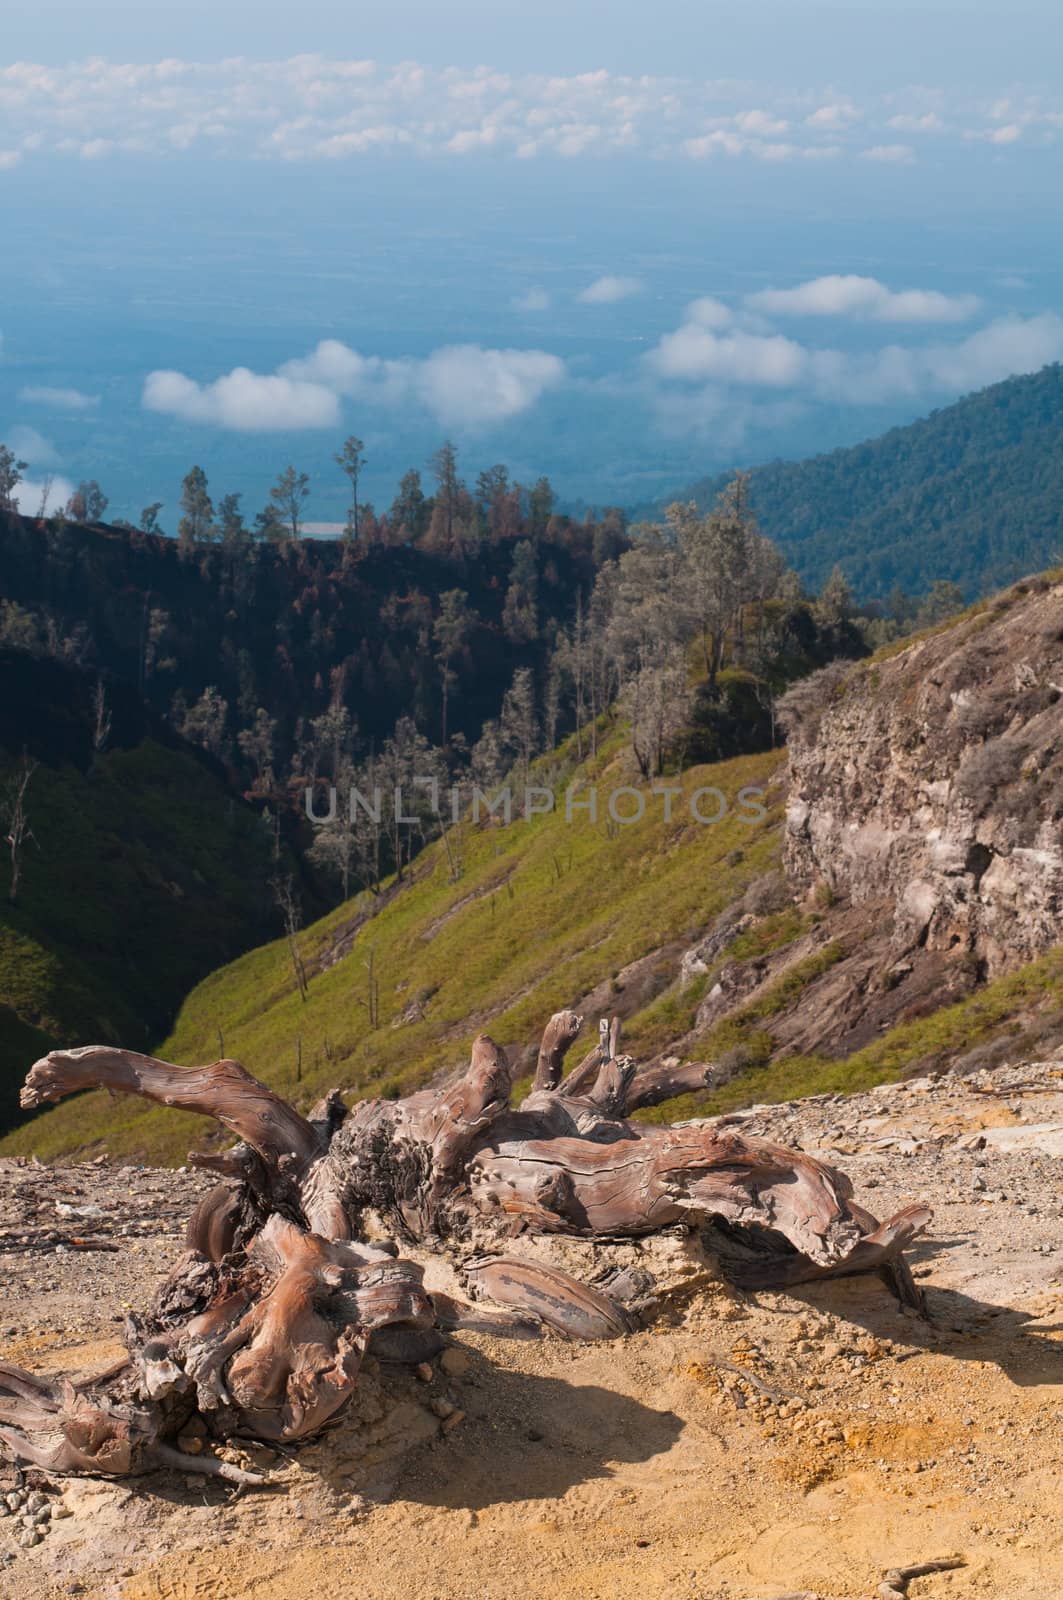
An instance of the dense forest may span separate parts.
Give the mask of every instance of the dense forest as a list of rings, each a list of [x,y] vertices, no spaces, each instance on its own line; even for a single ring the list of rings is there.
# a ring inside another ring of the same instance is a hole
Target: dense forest
[[[660,523],[629,528],[616,508],[576,521],[557,512],[547,479],[525,490],[499,465],[480,472],[470,492],[449,442],[432,459],[435,493],[426,496],[416,470],[405,474],[394,504],[381,517],[357,498],[362,444],[352,437],[336,459],[351,481],[351,509],[342,539],[304,539],[300,520],[307,479],[289,466],[249,529],[232,495],[214,505],[204,471],[194,466],[185,477],[176,539],[157,531],[159,506],[146,507],[141,527],[101,523],[107,500],[97,483],[82,484],[64,511],[24,518],[10,509],[12,479],[22,465],[0,450],[9,507],[0,511],[0,646],[73,665],[91,681],[98,722],[106,723],[112,682],[134,692],[181,737],[210,754],[236,790],[261,809],[345,893],[397,870],[440,825],[429,789],[358,828],[339,822],[313,836],[302,810],[307,787],[356,786],[390,796],[424,778],[454,787],[497,784],[513,772],[527,782],[530,763],[572,732],[576,759],[596,750],[600,729],[620,719],[635,769],[645,778],[688,764],[771,747],[777,740],[774,699],[794,679],[839,655],[852,657],[957,607],[958,593],[944,584],[920,607],[903,596],[859,614],[840,570],[811,596],[757,523],[743,475],[724,487],[708,512],[677,503]]]
[[[1032,375],[1012,378],[969,396],[909,426],[896,428],[871,441],[795,463],[776,461],[750,472],[750,503],[761,525],[807,584],[821,585],[837,562],[859,597],[885,599],[895,587],[922,594],[939,581],[955,582],[971,600],[1059,560],[1063,547],[1063,368],[1056,363]],[[694,484],[680,497],[710,507],[726,480],[709,477]]]

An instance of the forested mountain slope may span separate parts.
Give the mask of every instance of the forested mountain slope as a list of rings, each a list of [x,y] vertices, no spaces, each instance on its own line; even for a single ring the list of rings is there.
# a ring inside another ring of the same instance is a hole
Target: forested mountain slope
[[[569,742],[532,769],[531,782],[554,790],[556,809],[542,816],[467,818],[416,856],[403,883],[349,900],[298,937],[305,993],[286,941],[258,948],[211,975],[191,993],[161,1054],[190,1065],[230,1053],[303,1109],[336,1084],[356,1098],[401,1093],[464,1061],[473,1035],[485,1029],[509,1049],[518,1076],[531,1068],[543,1016],[562,1007],[624,1017],[626,1048],[662,1069],[700,1062],[700,1087],[684,1106],[692,1114],[819,1091],[856,1089],[966,1057],[981,1064],[1052,1046],[1063,1036],[1063,869],[1053,840],[1063,809],[1059,764],[1062,584],[1057,574],[1025,582],[944,627],[864,662],[837,662],[792,691],[786,711],[794,731],[789,762],[776,750],[690,770],[681,778],[641,779],[620,723],[582,763]],[[100,1096],[60,1106],[4,1141],[4,1150],[52,1156],[88,1148],[174,1160],[203,1136],[194,1119]]]
[[[776,541],[805,581],[819,586],[838,562],[859,596],[886,598],[896,585],[913,594],[927,591],[937,581],[954,581],[973,599],[1053,562],[1063,551],[1063,367],[1055,363],[1032,375],[1013,378],[971,395],[916,422],[859,445],[798,462],[771,462],[751,470],[750,498],[763,532]],[[675,497],[711,506],[726,480],[717,478],[698,481]]]
[[[555,518],[529,539],[518,536],[443,544],[295,539],[255,542],[248,534],[194,543],[130,528],[18,517],[0,512],[0,596],[12,610],[0,611],[0,642],[17,629],[27,647],[53,648],[49,635],[62,634],[68,651],[136,687],[149,705],[221,759],[237,765],[251,778],[299,767],[311,744],[311,723],[338,705],[354,708],[353,727],[363,747],[381,744],[401,716],[410,716],[437,745],[459,733],[470,743],[499,711],[504,691],[520,667],[542,668],[557,627],[571,618],[601,563],[626,545],[621,523],[572,525]],[[439,619],[447,596],[460,597],[447,630]],[[447,680],[445,731],[443,677]]]

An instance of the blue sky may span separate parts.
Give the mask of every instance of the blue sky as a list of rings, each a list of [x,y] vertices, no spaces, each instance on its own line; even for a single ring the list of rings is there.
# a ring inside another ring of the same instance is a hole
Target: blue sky
[[[199,461],[218,493],[239,488],[251,510],[289,459],[311,471],[315,518],[342,516],[343,484],[331,458],[347,431],[369,445],[368,493],[385,504],[406,465],[421,465],[444,433],[456,437],[469,470],[502,459],[522,478],[549,472],[568,500],[633,502],[675,490],[702,473],[852,442],[992,381],[1063,357],[1058,186],[1063,94],[1046,80],[1063,28],[1049,5],[1014,11],[934,0],[918,9],[856,3],[825,8],[685,3],[484,3],[267,6],[193,1],[181,7],[43,4],[6,19],[0,57],[0,196],[7,228],[0,264],[0,431],[30,463],[27,505],[51,474],[57,496],[81,476],[99,476],[121,515],[159,498],[172,509],[184,469]]]

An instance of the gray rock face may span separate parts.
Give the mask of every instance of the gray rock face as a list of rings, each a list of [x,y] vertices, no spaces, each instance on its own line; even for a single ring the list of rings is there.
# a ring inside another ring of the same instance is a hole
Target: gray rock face
[[[789,799],[785,843],[787,874],[798,893],[823,885],[853,901],[891,904],[896,948],[969,952],[980,976],[991,977],[1040,955],[1063,936],[1063,584],[1037,578],[1015,586],[979,613],[882,661],[856,664],[843,675],[835,667],[802,685],[789,706]]]

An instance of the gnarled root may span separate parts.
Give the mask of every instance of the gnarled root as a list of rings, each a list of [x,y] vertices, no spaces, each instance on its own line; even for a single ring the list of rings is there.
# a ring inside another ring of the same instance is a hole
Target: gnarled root
[[[247,1435],[273,1441],[293,1441],[318,1432],[349,1400],[372,1332],[395,1323],[409,1329],[432,1327],[436,1312],[422,1286],[420,1268],[384,1253],[303,1232],[280,1216],[273,1216],[250,1244],[245,1265],[236,1270],[228,1261],[208,1276],[205,1308],[189,1318],[182,1305],[180,1322],[169,1328],[174,1292],[187,1282],[190,1263],[179,1269],[161,1294],[154,1327],[137,1328],[136,1362],[141,1391],[155,1400],[194,1393],[196,1407],[216,1436]]]
[[[96,1473],[124,1476],[147,1470],[152,1464],[152,1449],[156,1441],[159,1419],[156,1407],[124,1404],[103,1394],[90,1399],[65,1378],[52,1383],[16,1367],[0,1364],[0,1438],[15,1458],[61,1474]]]
[[[538,1324],[579,1340],[620,1336],[634,1327],[632,1313],[602,1289],[579,1283],[555,1267],[509,1254],[506,1243],[520,1230],[604,1240],[644,1236],[678,1224],[701,1230],[728,1273],[740,1283],[782,1286],[852,1272],[878,1271],[910,1305],[921,1301],[902,1252],[931,1217],[926,1208],[912,1205],[882,1225],[853,1201],[847,1177],[812,1158],[707,1122],[658,1127],[625,1120],[629,1111],[710,1076],[711,1066],[643,1074],[619,1049],[619,1023],[602,1022],[597,1047],[563,1080],[563,1061],[583,1019],[566,1010],[551,1018],[543,1037],[532,1091],[517,1111],[510,1107],[510,1074],[503,1051],[484,1035],[475,1041],[468,1070],[441,1088],[424,1090],[399,1101],[366,1101],[349,1113],[333,1095],[305,1119],[231,1060],[191,1070],[107,1046],[53,1052],[32,1067],[22,1099],[28,1107],[97,1085],[211,1115],[241,1139],[231,1151],[192,1158],[220,1178],[189,1220],[188,1253],[163,1287],[149,1316],[128,1322],[129,1364],[90,1397],[68,1383],[53,1385],[13,1368],[0,1368],[0,1440],[19,1457],[59,1471],[128,1473],[185,1461],[170,1443],[196,1410],[215,1437],[250,1436],[273,1442],[304,1440],[336,1419],[351,1395],[371,1336],[385,1330],[395,1352],[415,1350],[439,1326],[490,1326],[524,1334]],[[450,1254],[477,1304],[425,1292],[420,1266],[395,1258],[394,1246],[360,1244],[372,1219],[420,1250]]]

